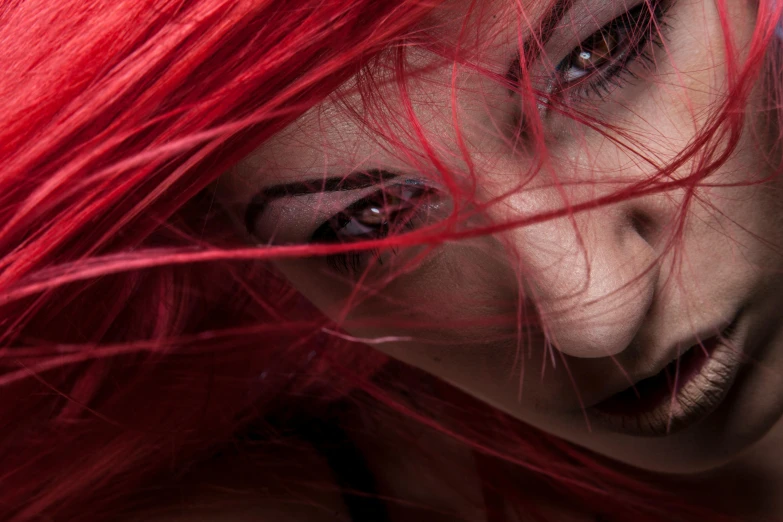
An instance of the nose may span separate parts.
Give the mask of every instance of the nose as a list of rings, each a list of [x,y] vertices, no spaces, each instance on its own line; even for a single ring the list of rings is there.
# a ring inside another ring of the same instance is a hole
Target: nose
[[[511,247],[518,257],[525,289],[535,303],[546,335],[561,352],[575,357],[594,358],[616,355],[627,348],[642,327],[655,298],[660,272],[658,256],[649,237],[639,225],[634,208],[621,205],[599,208],[527,227],[516,228],[510,235]]]

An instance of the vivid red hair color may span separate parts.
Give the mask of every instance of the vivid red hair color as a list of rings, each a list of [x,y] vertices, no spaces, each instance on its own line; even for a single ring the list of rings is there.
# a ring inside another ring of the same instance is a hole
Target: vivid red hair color
[[[370,415],[409,416],[471,447],[481,456],[488,490],[518,501],[519,510],[535,518],[536,502],[504,481],[497,467],[502,460],[525,467],[568,499],[611,520],[720,520],[708,507],[698,506],[578,448],[526,426],[442,384],[434,383],[453,406],[450,421],[432,421],[418,372],[405,371],[393,378],[381,372],[387,359],[361,344],[329,334],[334,327],[267,267],[266,258],[324,253],[328,247],[247,248],[228,236],[206,189],[227,169],[329,95],[379,55],[421,40],[417,29],[438,2],[424,0],[14,0],[0,6],[0,165],[0,425],[0,519],[16,522],[35,520],[77,521],[111,519],[136,505],[139,492],[211,454],[251,421],[270,419],[270,437],[281,437],[288,418],[314,413],[320,405],[347,400]],[[700,136],[657,179],[697,158],[692,174],[675,182],[687,187],[707,175],[729,155],[738,138],[745,99],[762,77],[777,78],[779,63],[771,53],[777,8],[761,2],[758,27],[745,60],[730,63],[726,102],[715,110]],[[672,188],[663,182],[612,196],[613,200]],[[463,233],[487,233],[551,217],[555,214]],[[390,242],[445,240],[442,234],[390,238]],[[398,400],[401,392],[422,396],[418,410]],[[725,20],[728,57],[737,56]],[[587,125],[600,125],[582,113],[572,116]],[[778,90],[769,99],[777,108]]]

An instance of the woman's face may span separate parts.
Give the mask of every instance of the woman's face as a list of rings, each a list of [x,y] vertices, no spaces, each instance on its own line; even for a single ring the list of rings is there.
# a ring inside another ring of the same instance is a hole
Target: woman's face
[[[446,2],[423,26],[437,46],[409,48],[405,60],[412,73],[402,88],[393,78],[393,60],[382,60],[222,177],[218,195],[252,240],[261,244],[340,243],[442,227],[464,235],[442,243],[278,261],[277,266],[292,284],[347,331],[387,354],[433,374],[536,427],[616,459],[648,469],[673,472],[699,471],[724,463],[764,434],[783,412],[782,349],[777,317],[781,291],[779,246],[783,245],[777,187],[767,163],[763,95],[758,89],[750,95],[740,140],[732,156],[693,190],[692,177],[704,155],[698,154],[663,177],[657,173],[689,146],[727,96],[729,59],[745,60],[742,51],[728,57],[718,11],[711,0],[644,1],[573,0],[550,12],[548,2],[529,2],[524,15],[505,4]],[[728,2],[731,33],[736,49],[745,49],[756,25],[753,2]],[[520,43],[541,23],[548,29],[543,53],[527,56],[529,76],[518,73]],[[530,81],[542,94],[523,101],[508,83]],[[727,132],[706,143],[713,159],[725,151],[731,137]],[[599,206],[581,205],[630,190],[647,192]],[[492,234],[472,235],[469,230],[499,224]]]

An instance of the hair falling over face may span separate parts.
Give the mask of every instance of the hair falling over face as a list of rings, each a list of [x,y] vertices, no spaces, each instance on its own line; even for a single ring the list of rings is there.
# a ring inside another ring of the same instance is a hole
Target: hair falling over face
[[[0,520],[23,521],[177,520],[186,504],[198,521],[236,517],[250,501],[257,520],[343,520],[378,501],[389,520],[544,521],[760,521],[743,507],[727,507],[687,478],[718,473],[761,439],[783,414],[783,333],[777,332],[783,280],[780,183],[783,103],[782,2],[747,0],[16,0],[0,5],[0,356]],[[335,471],[358,457],[371,471],[358,486]],[[329,446],[333,437],[351,439],[352,451]]]

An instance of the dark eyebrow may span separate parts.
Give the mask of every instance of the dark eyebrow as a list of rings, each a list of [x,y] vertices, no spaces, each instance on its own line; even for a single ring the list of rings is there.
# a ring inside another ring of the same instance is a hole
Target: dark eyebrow
[[[248,233],[252,235],[255,229],[255,224],[259,216],[263,214],[266,207],[271,201],[282,198],[308,195],[317,193],[358,190],[374,186],[384,181],[398,177],[398,175],[381,169],[362,170],[338,177],[322,178],[271,186],[262,190],[253,197],[247,207],[244,220]]]

